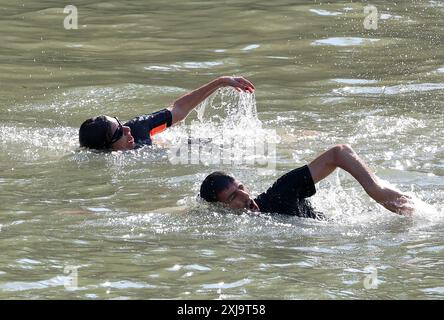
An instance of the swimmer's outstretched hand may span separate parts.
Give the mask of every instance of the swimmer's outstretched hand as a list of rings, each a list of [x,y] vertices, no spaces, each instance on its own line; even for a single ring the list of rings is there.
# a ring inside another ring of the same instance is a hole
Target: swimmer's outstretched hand
[[[387,209],[395,213],[406,216],[412,216],[415,211],[415,206],[413,200],[409,195],[403,194],[397,191],[390,188],[384,188],[384,195],[386,199],[382,201],[377,201]]]
[[[219,78],[225,85],[230,86],[236,89],[237,91],[242,92],[242,91],[252,93],[254,92],[255,88],[252,82],[243,77],[227,76],[223,76]]]

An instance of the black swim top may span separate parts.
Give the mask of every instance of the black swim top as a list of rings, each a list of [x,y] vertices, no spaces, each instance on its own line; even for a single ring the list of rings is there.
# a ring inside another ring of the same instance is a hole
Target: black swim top
[[[163,131],[168,127],[172,126],[172,114],[170,110],[166,109],[161,110],[151,114],[143,115],[136,117],[123,125],[130,127],[132,135],[136,144],[135,148],[141,147],[143,145],[151,145],[152,141],[151,137]]]
[[[281,177],[265,192],[259,195],[255,200],[260,209],[261,212],[296,215],[300,217],[319,219],[323,220],[325,218],[323,214],[314,210],[310,203],[306,198],[310,197],[316,193],[315,186],[308,166],[303,166],[303,167],[292,170]]]

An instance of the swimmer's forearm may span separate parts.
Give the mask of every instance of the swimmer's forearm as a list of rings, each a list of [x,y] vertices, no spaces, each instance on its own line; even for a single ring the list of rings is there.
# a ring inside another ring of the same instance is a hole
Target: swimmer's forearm
[[[183,120],[193,109],[218,89],[222,87],[227,85],[225,81],[224,77],[220,77],[206,84],[201,87],[190,92],[182,96],[174,101],[171,109],[172,115],[172,122],[173,124]]]

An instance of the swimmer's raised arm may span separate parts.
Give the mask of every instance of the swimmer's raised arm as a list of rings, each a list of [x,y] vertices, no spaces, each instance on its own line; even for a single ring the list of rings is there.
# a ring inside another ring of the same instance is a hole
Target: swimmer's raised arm
[[[388,186],[382,185],[379,180],[366,164],[348,144],[342,144],[334,147],[321,154],[308,165],[314,183],[321,181],[329,175],[338,167],[350,173],[361,185],[370,197],[390,211],[403,215],[411,215],[414,210],[413,203],[410,197]]]
[[[237,91],[254,92],[255,87],[251,82],[243,77],[238,77],[222,76],[182,96],[173,102],[172,106],[169,108],[172,113],[172,124],[179,122],[186,118],[189,113],[198,105],[218,89],[222,87],[229,86],[234,87]]]

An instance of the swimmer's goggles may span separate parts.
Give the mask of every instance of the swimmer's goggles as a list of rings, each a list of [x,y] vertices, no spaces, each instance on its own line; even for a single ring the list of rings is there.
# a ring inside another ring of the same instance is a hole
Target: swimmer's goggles
[[[118,141],[123,135],[123,126],[120,121],[117,117],[113,117],[115,118],[118,124],[118,126],[110,140],[110,141],[105,144],[106,148],[110,148],[112,144]]]

